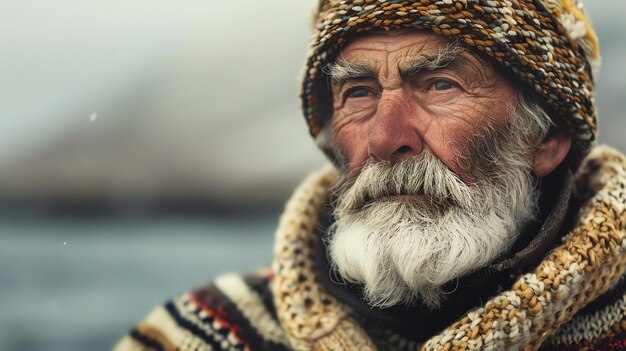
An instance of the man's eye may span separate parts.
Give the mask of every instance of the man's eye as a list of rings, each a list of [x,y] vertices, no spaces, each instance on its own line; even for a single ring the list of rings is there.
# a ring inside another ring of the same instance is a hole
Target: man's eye
[[[451,89],[455,86],[452,82],[445,80],[437,80],[432,85],[434,89],[439,91]]]
[[[347,90],[345,94],[346,97],[356,98],[369,96],[370,92],[367,88],[363,87],[352,87]]]

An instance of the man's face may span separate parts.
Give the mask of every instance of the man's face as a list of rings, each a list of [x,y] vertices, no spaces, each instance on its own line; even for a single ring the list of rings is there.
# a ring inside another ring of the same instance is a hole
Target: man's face
[[[331,70],[334,113],[332,120],[332,134],[336,146],[347,163],[349,176],[357,177],[366,160],[373,158],[396,163],[419,154],[427,148],[465,182],[472,183],[472,177],[468,171],[471,166],[459,162],[457,151],[462,151],[468,139],[481,127],[490,125],[496,128],[502,125],[510,110],[515,94],[514,89],[504,76],[482,59],[457,45],[453,45],[447,38],[430,33],[413,31],[384,31],[362,37],[347,45]]]
[[[529,106],[521,106],[512,85],[486,62],[459,46],[433,34],[403,31],[378,33],[362,37],[349,44],[335,63],[327,68],[332,80],[334,107],[331,131],[338,154],[346,166],[346,173],[336,191],[337,198],[333,209],[334,221],[329,229],[328,252],[333,266],[346,281],[362,284],[365,299],[372,305],[384,306],[421,301],[432,308],[440,304],[444,284],[487,265],[508,250],[524,224],[534,218],[538,197],[533,176],[533,153],[541,136]]]

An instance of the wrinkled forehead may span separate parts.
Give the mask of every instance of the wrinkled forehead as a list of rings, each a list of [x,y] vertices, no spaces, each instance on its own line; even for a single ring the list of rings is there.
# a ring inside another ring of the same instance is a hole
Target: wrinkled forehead
[[[379,30],[365,33],[357,36],[346,44],[331,63],[336,63],[340,61],[374,63],[383,59],[388,64],[401,66],[408,61],[414,61],[415,59],[433,57],[454,47],[458,54],[471,58],[478,63],[491,66],[491,61],[483,55],[468,47],[458,40],[435,34],[429,31],[410,29],[398,29],[394,30]]]
[[[332,82],[338,73],[342,77],[349,72],[362,75],[367,71],[369,76],[384,77],[396,76],[403,73],[414,72],[424,68],[431,70],[446,67],[454,67],[470,78],[479,79],[496,78],[505,80],[514,85],[516,81],[498,65],[494,65],[492,60],[468,47],[458,40],[453,39],[430,32],[412,29],[403,30],[382,30],[365,33],[350,40],[343,48],[337,56],[326,68],[324,72]]]
[[[438,52],[453,45],[458,45],[452,40],[426,31],[396,30],[389,31],[377,31],[359,36],[350,41],[341,51],[338,56],[334,61],[366,63],[371,66],[382,67],[391,69],[395,66],[401,66],[407,62],[421,57],[436,56]]]

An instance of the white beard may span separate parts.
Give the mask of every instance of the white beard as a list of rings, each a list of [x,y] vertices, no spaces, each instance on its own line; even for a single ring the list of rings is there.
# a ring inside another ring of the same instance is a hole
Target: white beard
[[[528,162],[506,165],[495,181],[486,176],[470,186],[464,183],[426,148],[421,154],[396,165],[380,161],[369,161],[357,178],[339,188],[334,210],[335,221],[329,229],[328,251],[333,267],[346,282],[362,284],[365,299],[371,306],[384,307],[400,304],[410,305],[418,300],[431,308],[439,307],[443,296],[442,285],[484,267],[509,250],[522,227],[535,216],[538,193],[535,189]],[[420,198],[396,197],[401,194],[421,194]],[[521,154],[517,160],[527,156]]]

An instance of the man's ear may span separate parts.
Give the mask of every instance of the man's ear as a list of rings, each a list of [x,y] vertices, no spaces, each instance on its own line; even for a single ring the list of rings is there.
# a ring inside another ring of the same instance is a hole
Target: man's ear
[[[534,156],[534,170],[537,175],[542,177],[549,174],[561,164],[569,152],[571,144],[571,137],[564,132],[560,131],[549,137],[536,148]]]

